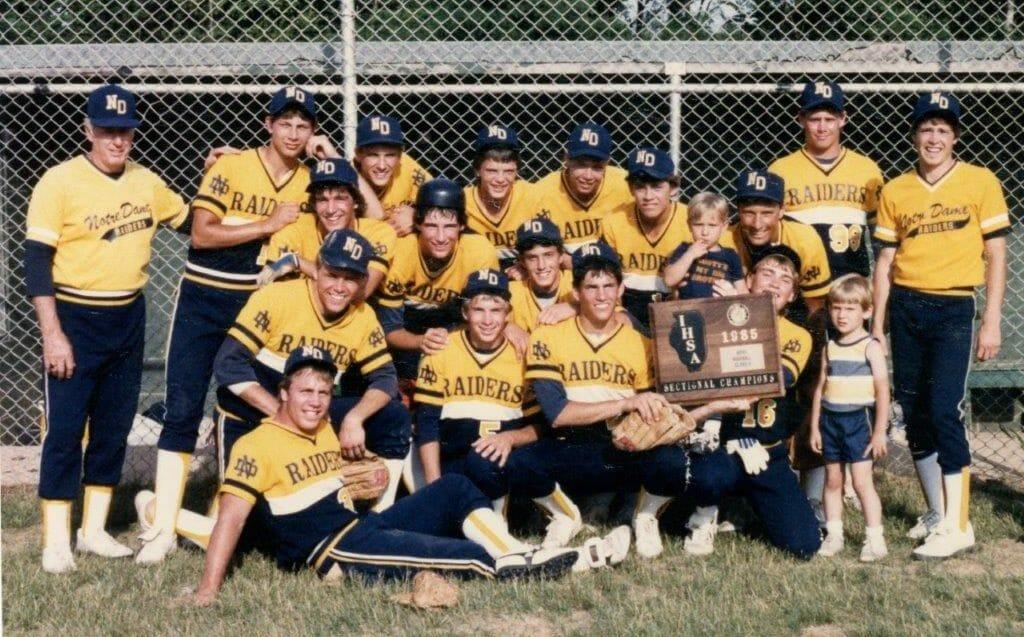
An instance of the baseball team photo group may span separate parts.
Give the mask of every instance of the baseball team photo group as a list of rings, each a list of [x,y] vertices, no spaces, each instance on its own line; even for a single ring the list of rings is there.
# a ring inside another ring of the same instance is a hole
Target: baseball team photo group
[[[894,91],[884,163],[863,131],[875,115],[846,70],[801,76],[770,100],[753,87],[742,103],[783,123],[782,144],[750,138],[739,153],[709,145],[701,172],[677,133],[688,126],[686,106],[637,126],[634,107],[544,108],[545,133],[511,111],[461,110],[447,137],[425,137],[434,87],[424,83],[419,109],[383,92],[355,112],[355,93],[314,81],[266,81],[252,90],[253,108],[229,116],[242,131],[224,135],[213,122],[182,148],[183,131],[164,127],[166,103],[144,81],[100,81],[75,89],[80,98],[47,115],[62,150],[43,162],[14,159],[38,142],[4,142],[4,188],[25,196],[5,197],[5,306],[24,309],[23,356],[4,327],[4,414],[24,433],[4,435],[3,624],[12,633],[391,634],[618,634],[1024,634],[1024,464],[1017,384],[983,380],[1017,373],[1019,263],[1015,258],[1021,163],[985,162],[975,149],[1001,133],[981,127],[991,103],[969,86],[941,79]],[[46,111],[47,93],[36,92],[15,111],[16,93],[4,94],[15,138]],[[1010,80],[1006,135],[1021,133],[1020,73]],[[196,176],[189,184],[146,149],[156,145]],[[674,2],[636,2],[645,29]],[[713,110],[715,130],[728,132],[739,110]],[[981,413],[982,398],[1009,415],[1005,426]],[[31,378],[33,407],[8,390]],[[1018,451],[998,457],[978,449],[996,440]],[[646,125],[675,132],[667,138],[636,133]]]

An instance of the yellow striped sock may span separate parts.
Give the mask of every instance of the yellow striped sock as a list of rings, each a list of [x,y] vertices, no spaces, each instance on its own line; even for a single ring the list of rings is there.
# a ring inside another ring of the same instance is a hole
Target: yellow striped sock
[[[113,487],[96,485],[89,485],[84,488],[83,509],[81,527],[83,534],[88,536],[95,532],[104,530],[109,512],[112,499]]]

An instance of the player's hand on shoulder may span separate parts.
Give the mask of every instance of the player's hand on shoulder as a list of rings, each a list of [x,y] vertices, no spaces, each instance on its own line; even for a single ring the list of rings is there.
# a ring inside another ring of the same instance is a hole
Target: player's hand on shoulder
[[[448,331],[443,328],[429,328],[422,336],[420,350],[426,355],[430,355],[438,353],[443,350],[447,344],[448,338]]]
[[[318,160],[341,157],[326,135],[313,135],[308,139],[305,150],[307,156]]]
[[[396,233],[398,237],[403,237],[411,233],[414,228],[414,207],[407,204],[402,204],[393,208],[388,211],[387,222]]]
[[[214,148],[212,148],[204,160],[204,172],[210,169],[220,157],[227,155],[238,155],[243,151],[229,145],[225,145]]]
[[[278,231],[298,220],[300,213],[300,207],[298,203],[292,202],[282,202],[277,204],[266,221],[268,232],[273,233]]]
[[[525,358],[530,336],[527,332],[518,325],[510,321],[507,325],[504,333],[509,342],[515,350],[517,359],[521,361]]]
[[[515,280],[520,281],[524,279],[525,275],[522,269],[518,264],[515,264],[505,269],[505,273],[507,277],[511,280]]]
[[[59,330],[52,333],[43,335],[43,359],[46,373],[57,379],[68,379],[72,377],[75,367],[74,355],[72,346],[64,332]]]
[[[552,305],[546,308],[539,313],[537,321],[539,325],[554,325],[577,315],[577,310],[572,304],[565,302],[560,302]]]

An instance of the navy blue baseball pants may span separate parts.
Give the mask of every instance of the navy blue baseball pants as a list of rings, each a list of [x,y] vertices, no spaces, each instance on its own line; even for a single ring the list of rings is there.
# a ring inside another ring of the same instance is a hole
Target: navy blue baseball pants
[[[495,561],[483,547],[465,538],[462,531],[463,520],[474,510],[491,507],[490,501],[463,475],[449,474],[411,495],[400,500],[383,512],[366,514],[347,530],[329,539],[310,556],[309,562],[322,578],[336,565],[348,573],[376,579],[406,578],[421,570],[433,570],[460,577],[493,576]]]
[[[766,470],[756,475],[747,474],[739,457],[729,454],[721,447],[712,453],[692,456],[690,492],[698,506],[718,506],[724,496],[734,494],[744,497],[765,527],[769,541],[776,547],[804,559],[810,559],[820,547],[821,538],[817,519],[789,464],[787,444],[776,444],[768,449],[770,459]]]
[[[229,329],[252,292],[221,289],[197,283],[183,278],[180,283],[167,346],[166,377],[165,419],[158,443],[158,449],[182,453],[194,453],[216,355]]]
[[[120,481],[128,437],[137,410],[143,363],[146,310],[142,295],[127,305],[110,307],[88,306],[56,300],[56,310],[61,326],[72,347],[75,367],[71,378],[62,380],[52,377],[43,369],[44,416],[45,422],[40,471],[39,496],[44,499],[74,499],[78,497],[81,485],[114,486]],[[83,454],[82,443],[88,421],[88,441]]]
[[[893,361],[894,397],[903,410],[909,449],[916,460],[937,452],[939,464],[944,474],[959,473],[972,462],[966,435],[964,405],[966,394],[966,382],[972,356],[975,304],[973,296],[945,296],[929,294],[894,286],[890,295],[889,322]]]
[[[644,488],[648,493],[668,497],[680,496],[687,490],[689,458],[684,449],[673,445],[657,447],[643,452],[628,452],[617,449],[609,440],[589,439],[584,440],[544,438],[535,442],[511,451],[504,468],[472,451],[467,457],[468,475],[491,501],[507,495],[535,498],[551,495],[557,484],[570,494],[590,494]]]

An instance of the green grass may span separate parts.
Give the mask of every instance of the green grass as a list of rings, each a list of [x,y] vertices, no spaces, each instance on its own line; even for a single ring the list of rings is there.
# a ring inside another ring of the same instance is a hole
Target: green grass
[[[3,559],[3,627],[6,634],[86,635],[103,634],[273,635],[442,634],[514,636],[656,634],[771,635],[1022,635],[1024,626],[1024,496],[995,483],[976,485],[971,513],[981,549],[967,557],[938,564],[924,564],[910,560],[911,542],[902,538],[920,504],[915,483],[905,478],[883,475],[879,479],[891,555],[884,563],[863,566],[856,561],[863,525],[857,512],[847,512],[847,550],[840,558],[798,564],[749,535],[719,535],[714,555],[700,560],[683,554],[681,537],[669,537],[663,558],[648,563],[632,556],[617,569],[553,582],[503,584],[477,581],[460,584],[460,604],[454,609],[436,612],[414,611],[388,601],[404,585],[324,584],[308,573],[285,574],[263,558],[248,558],[225,585],[220,602],[211,609],[179,607],[174,602],[184,588],[197,584],[203,564],[203,554],[180,549],[162,567],[140,568],[128,560],[113,562],[89,556],[78,557],[79,571],[67,576],[50,576],[39,569],[38,511],[32,491],[8,488],[2,493]],[[116,519],[123,523],[130,518],[128,493],[118,499]],[[135,543],[135,528],[124,526],[120,536]]]

